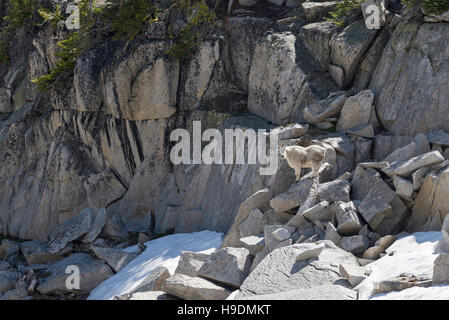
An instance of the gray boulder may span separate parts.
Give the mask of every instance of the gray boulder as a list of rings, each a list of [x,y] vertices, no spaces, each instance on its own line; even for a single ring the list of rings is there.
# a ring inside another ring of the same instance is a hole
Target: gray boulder
[[[45,264],[57,261],[62,259],[62,257],[54,254],[49,253],[47,250],[48,246],[46,242],[38,240],[30,241],[21,243],[20,248],[22,253],[27,261],[29,265],[36,264]]]
[[[312,179],[304,178],[293,184],[287,192],[278,195],[270,200],[270,205],[275,211],[282,212],[292,209],[301,205],[308,197],[311,188],[313,184]]]
[[[354,287],[361,283],[363,280],[367,278],[367,269],[364,267],[356,266],[354,265],[340,264],[339,269],[340,275],[346,279],[347,279],[350,284]]]
[[[440,131],[434,131],[427,134],[427,139],[428,139],[430,143],[435,144],[442,146],[449,146],[449,134],[442,130],[438,130]]]
[[[441,153],[437,151],[432,151],[427,153],[417,156],[405,161],[391,163],[388,167],[383,168],[382,171],[388,175],[392,176],[395,175],[399,175],[405,177],[409,176],[415,171],[423,167],[428,166],[434,165],[442,162],[445,160]]]
[[[249,273],[251,265],[251,261],[249,255],[249,250],[244,248],[237,248],[227,247],[213,252],[204,263],[198,272],[198,275],[203,278],[209,279],[223,284],[229,286],[238,288],[242,283]]]
[[[170,273],[166,267],[158,267],[152,271],[139,285],[137,288],[132,291],[132,293],[144,292],[153,291],[160,291],[162,290],[162,286],[166,279],[167,279],[171,276]]]
[[[304,109],[303,116],[306,121],[316,124],[321,122],[328,118],[335,116],[339,113],[343,106],[347,98],[346,95],[342,95],[318,101],[308,106]]]
[[[18,255],[19,253],[20,247],[19,243],[11,240],[5,239],[1,242],[0,249],[0,260],[8,260],[8,259]]]
[[[369,245],[369,241],[367,237],[363,235],[356,235],[354,236],[342,237],[341,244],[342,249],[343,249],[354,254],[363,254],[363,252],[367,249]]]
[[[251,236],[239,239],[243,247],[249,250],[250,254],[254,256],[263,249],[265,245],[265,241],[263,236],[259,235],[261,236]]]
[[[162,290],[168,294],[186,300],[225,300],[229,296],[231,292],[225,288],[207,280],[197,277],[190,277],[186,275],[177,274],[167,279],[162,286]]]
[[[49,275],[39,281],[37,291],[46,295],[57,295],[73,293],[87,294],[99,285],[99,284],[113,275],[113,273],[108,265],[98,260],[93,259],[90,255],[82,253],[75,253],[66,258],[51,265],[46,271]],[[75,276],[72,269],[67,267],[77,267],[79,271],[80,281],[80,287],[71,289],[66,286],[70,276]]]
[[[345,88],[350,85],[355,75],[358,66],[364,54],[376,36],[377,31],[373,30],[367,30],[362,20],[358,20],[348,26],[339,34],[332,39],[331,44],[331,64],[341,69],[342,73],[342,79],[334,78],[341,88]]]
[[[357,234],[361,228],[361,224],[354,204],[352,201],[348,202],[344,202],[338,201],[336,204],[336,209],[337,229],[338,233],[345,236]]]
[[[209,254],[200,253],[187,251],[181,251],[180,259],[179,260],[178,265],[175,271],[175,274],[180,274],[187,275],[193,277],[198,276],[198,272],[203,264],[208,258]]]
[[[402,201],[397,197],[396,192],[391,189],[381,178],[372,187],[358,207],[358,210],[363,217],[368,223],[373,230],[382,235],[391,234],[398,230],[408,213],[408,210]]]
[[[261,210],[257,208],[252,210],[251,210],[247,218],[240,224],[239,228],[240,236],[242,237],[246,237],[260,234],[263,230],[264,224],[264,214],[260,211]]]
[[[441,253],[435,260],[434,263],[433,274],[432,283],[433,285],[444,284],[448,284],[449,282],[449,254],[445,253]]]
[[[325,284],[327,285],[316,286],[312,288],[291,290],[277,293],[249,296],[239,298],[239,300],[357,300],[357,292],[340,285]]]
[[[107,248],[92,246],[91,249],[95,256],[101,260],[105,261],[116,273],[118,272],[138,256],[136,253],[128,253],[120,249],[112,248]]]
[[[321,201],[326,201],[332,203],[336,201],[340,201],[349,202],[350,200],[350,183],[345,180],[330,181],[332,182],[323,183],[318,185],[318,196]]]
[[[19,276],[17,272],[13,271],[0,271],[0,294],[2,294],[11,290],[14,289]]]
[[[95,221],[96,211],[90,208],[87,208],[72,218],[68,220],[57,229],[52,236],[48,246],[48,252],[55,254],[62,250],[70,242],[75,240],[88,233]]]
[[[300,250],[296,258],[297,261],[304,261],[313,258],[317,258],[325,248],[325,244],[323,243],[302,243],[296,248],[300,249]]]
[[[442,226],[442,230],[443,238],[447,245],[449,245],[449,215],[446,215]]]
[[[364,90],[358,94],[347,99],[341,111],[341,115],[337,124],[337,130],[344,131],[358,126],[370,122],[372,115],[373,111],[374,93],[370,90]]]
[[[277,249],[266,256],[253,270],[250,275],[246,278],[241,287],[237,299],[244,297],[259,295],[272,294],[294,290],[315,288],[319,286],[341,284],[347,287],[350,285],[338,275],[338,265],[344,263],[358,265],[357,259],[350,253],[344,251],[336,246],[330,241],[322,241],[325,245],[325,247],[317,259],[313,260],[296,261],[297,257],[303,250],[304,244],[295,244]]]

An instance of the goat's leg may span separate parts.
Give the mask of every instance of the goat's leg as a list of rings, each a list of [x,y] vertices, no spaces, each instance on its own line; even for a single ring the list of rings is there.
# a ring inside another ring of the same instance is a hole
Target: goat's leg
[[[298,181],[300,178],[301,174],[301,170],[302,170],[301,166],[297,167],[295,167],[295,172],[296,180],[294,181]]]

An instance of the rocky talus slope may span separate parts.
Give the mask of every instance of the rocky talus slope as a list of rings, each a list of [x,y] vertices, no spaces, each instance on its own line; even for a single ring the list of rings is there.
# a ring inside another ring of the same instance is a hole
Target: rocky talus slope
[[[209,230],[225,233],[221,247],[212,253],[182,252],[175,274],[164,268],[155,269],[138,289],[115,298],[121,299],[358,299],[358,287],[371,273],[370,265],[382,259],[398,238],[414,232],[442,231],[441,246],[432,276],[415,274],[376,282],[368,295],[449,282],[448,273],[449,217],[449,20],[446,15],[427,15],[390,0],[385,25],[379,30],[367,29],[361,15],[341,29],[325,19],[337,2],[278,3],[259,0],[235,4],[229,16],[216,22],[220,28],[215,38],[205,40],[188,60],[176,61],[166,54],[173,41],[169,35],[170,17],[148,24],[140,35],[130,42],[108,39],[78,58],[73,77],[64,89],[41,94],[30,81],[48,72],[56,64],[55,43],[62,30],[48,23],[35,34],[18,29],[9,66],[0,63],[0,233],[5,237],[0,246],[0,299],[55,299],[84,298],[102,282],[111,277],[145,251],[145,243],[164,234]],[[317,144],[327,150],[317,178],[305,168],[299,181],[280,153],[278,171],[272,176],[259,175],[259,164],[173,165],[170,161],[170,132],[178,127],[192,131],[192,121],[201,121],[203,130],[209,128],[276,129],[280,146]],[[82,278],[80,290],[66,288],[66,267],[79,265]],[[122,250],[137,243],[137,251]]]

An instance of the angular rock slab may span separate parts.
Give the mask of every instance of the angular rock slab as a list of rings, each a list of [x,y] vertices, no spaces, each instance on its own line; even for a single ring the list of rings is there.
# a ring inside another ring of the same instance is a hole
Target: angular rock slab
[[[435,259],[434,264],[432,283],[433,285],[442,284],[448,284],[449,282],[449,254],[443,254],[445,253],[441,254]]]
[[[336,204],[336,209],[337,229],[338,233],[345,236],[357,234],[361,227],[360,219],[359,218],[354,203],[351,201],[346,203],[339,201]]]
[[[355,265],[359,265],[357,259],[351,254],[337,247],[330,241],[322,241],[325,245],[325,247],[319,256],[317,260],[297,261],[296,258],[302,251],[302,244],[295,244],[277,249],[272,252],[263,259],[245,280],[241,287],[237,298],[252,296],[257,295],[274,294],[299,289],[308,289],[324,285],[332,285],[341,282],[343,286],[346,281],[342,281],[338,273],[338,264],[345,263]]]
[[[163,291],[170,295],[186,300],[225,300],[229,296],[231,292],[223,287],[217,285],[210,281],[197,277],[191,277],[184,275],[178,274],[169,278],[164,282],[162,287]]]
[[[98,260],[93,259],[90,255],[82,253],[75,253],[64,259],[53,264],[45,271],[51,274],[40,282],[36,290],[42,294],[49,294],[56,295],[72,293],[80,293],[87,294],[99,285],[99,284],[113,275],[113,273],[109,266]],[[74,271],[76,266],[79,270],[80,274],[80,285],[79,289],[70,289],[66,286],[66,282],[69,276],[73,274],[73,269]],[[69,269],[69,273],[65,272]]]
[[[48,246],[48,252],[55,254],[65,248],[68,243],[77,239],[89,232],[95,220],[96,211],[90,208],[87,208],[72,218],[68,220],[57,229],[53,235],[51,240]]]
[[[47,252],[48,247],[46,242],[38,240],[23,242],[20,247],[23,254],[29,265],[36,264],[45,264],[57,261],[63,259],[60,256]]]
[[[406,161],[400,162],[396,162],[391,164],[387,167],[382,169],[383,172],[391,176],[395,175],[399,175],[405,177],[409,176],[415,171],[423,167],[434,165],[442,162],[445,160],[441,153],[437,151],[432,151],[427,153],[417,156]]]
[[[249,250],[244,248],[235,248],[229,247],[214,251],[204,263],[198,272],[198,276],[221,283],[225,285],[238,288],[243,282],[249,273],[251,265],[251,260],[249,256]]]
[[[358,94],[347,99],[341,111],[341,115],[337,124],[337,130],[342,131],[350,129],[369,122],[373,111],[374,93],[370,90],[364,90]]]
[[[105,261],[116,273],[118,272],[138,256],[136,253],[128,253],[120,249],[112,248],[107,248],[92,246],[91,249],[97,258]]]
[[[287,291],[271,294],[248,296],[239,298],[239,300],[357,300],[357,292],[347,288],[340,285],[324,285],[306,289],[300,289]]]
[[[210,254],[201,253],[186,251],[181,251],[180,259],[179,260],[178,265],[175,271],[175,274],[180,274],[187,275],[193,277],[198,276],[198,272],[203,264],[208,258]]]

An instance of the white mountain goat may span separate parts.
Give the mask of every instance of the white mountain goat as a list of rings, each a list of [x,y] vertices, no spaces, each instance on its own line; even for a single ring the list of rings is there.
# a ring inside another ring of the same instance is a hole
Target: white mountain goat
[[[285,147],[283,155],[290,167],[295,170],[296,180],[297,182],[300,178],[301,174],[301,168],[311,168],[315,174],[317,174],[322,164],[322,161],[325,155],[325,148],[317,145],[312,145],[307,147],[295,146],[287,146]]]

